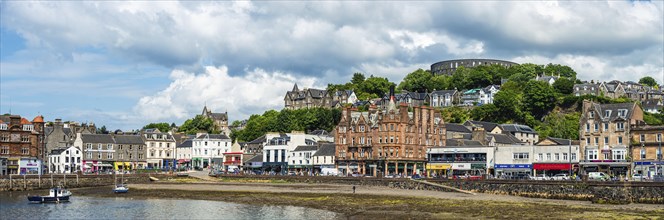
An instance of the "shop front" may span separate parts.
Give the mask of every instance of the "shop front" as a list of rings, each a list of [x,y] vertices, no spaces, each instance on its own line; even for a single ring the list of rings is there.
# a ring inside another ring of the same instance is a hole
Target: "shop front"
[[[20,158],[8,158],[7,163],[7,173],[10,174],[19,174],[19,164]]]
[[[147,168],[150,169],[157,169],[161,167],[161,159],[147,159],[146,164],[147,162]]]
[[[575,173],[578,169],[578,164],[564,163],[534,163],[533,166],[533,175],[543,174],[547,176],[552,176],[558,174],[569,174],[569,172]]]
[[[161,169],[164,170],[175,170],[177,166],[177,160],[175,159],[163,159],[162,161],[162,165]]]
[[[532,165],[530,164],[495,164],[494,167],[496,177],[505,178],[517,176],[521,174],[522,175],[526,175],[531,176],[532,169]]]
[[[180,169],[190,169],[191,167],[191,160],[189,159],[178,159],[177,162],[177,168]]]
[[[264,162],[262,163],[263,167],[263,171],[268,173],[275,174],[281,174],[283,175],[287,173],[288,165],[286,162]]]
[[[448,173],[451,169],[452,165],[448,163],[429,163],[426,165],[427,175],[429,177],[435,178],[442,177],[447,177]]]
[[[192,164],[195,169],[200,169],[204,168],[202,162],[203,162],[202,158],[198,157],[194,157],[193,159],[192,157]]]
[[[22,158],[19,162],[19,170],[21,175],[30,174],[41,174],[42,172],[41,160],[30,158]]]
[[[117,161],[115,162],[114,163],[114,170],[117,171],[122,171],[131,170],[132,168],[131,162],[121,162]]]
[[[634,162],[633,170],[633,174],[640,174],[647,178],[652,179],[653,176],[658,175],[662,175],[663,172],[664,174],[664,162],[660,161],[636,161],[638,162]]]
[[[586,174],[593,172],[603,172],[607,174],[612,177],[629,176],[631,175],[631,162],[619,162],[611,160],[598,160],[596,161],[584,162],[580,162],[581,169],[581,173]]]

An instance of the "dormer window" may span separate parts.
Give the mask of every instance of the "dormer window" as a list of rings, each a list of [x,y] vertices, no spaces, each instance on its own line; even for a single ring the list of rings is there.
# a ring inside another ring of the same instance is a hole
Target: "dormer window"
[[[594,112],[592,111],[588,113],[589,117],[589,118],[593,119],[591,118],[594,118]]]
[[[622,117],[625,117],[627,112],[628,111],[624,109],[620,109],[618,112],[618,115]]]
[[[607,118],[610,116],[611,112],[611,110],[605,110],[605,114],[604,117]]]

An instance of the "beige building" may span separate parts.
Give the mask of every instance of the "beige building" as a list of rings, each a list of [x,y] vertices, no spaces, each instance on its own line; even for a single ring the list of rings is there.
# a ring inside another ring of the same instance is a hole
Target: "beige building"
[[[287,92],[284,98],[285,108],[292,110],[306,108],[315,108],[319,107],[328,108],[339,108],[346,104],[352,104],[358,99],[352,90],[334,91],[329,91],[322,89],[315,89],[311,88],[299,89],[296,83],[292,90]]]
[[[174,138],[171,134],[162,132],[158,129],[147,129],[141,132],[147,148],[147,156],[146,160],[148,168],[157,169],[175,169],[176,163],[176,142]]]
[[[663,173],[664,164],[662,160],[662,138],[664,135],[664,126],[635,125],[631,127],[631,152],[633,164],[633,172],[641,174],[645,177],[651,177],[654,175],[661,175]]]
[[[214,113],[209,109],[205,105],[204,108],[201,114],[201,115],[206,117],[212,119],[215,126],[221,133],[226,135],[230,135],[230,130],[228,122],[228,114],[227,112],[221,113]]]
[[[643,122],[643,112],[640,106],[635,103],[601,104],[586,100],[584,100],[582,108],[582,114],[580,120],[579,137],[580,135],[580,147],[582,155],[580,164],[581,168],[581,173],[594,172],[598,171],[605,172],[610,175],[629,175],[630,162],[629,161],[630,127]]]

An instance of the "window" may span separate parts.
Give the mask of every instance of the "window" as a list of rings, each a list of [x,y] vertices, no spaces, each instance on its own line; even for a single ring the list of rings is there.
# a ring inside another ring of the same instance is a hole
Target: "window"
[[[617,150],[613,150],[613,160],[625,160],[625,156],[626,150],[624,149],[619,149]]]
[[[571,160],[577,160],[576,153],[572,153],[571,156]]]
[[[138,154],[138,159],[143,159],[143,154],[141,153]]]
[[[365,126],[363,125],[361,126],[360,127],[360,131],[363,132],[365,131]]]
[[[603,123],[604,127],[604,131],[608,131],[608,123]]]
[[[596,133],[599,129],[599,123],[595,123],[594,126],[594,130]]]
[[[538,155],[538,161],[542,161],[543,159],[543,155],[544,154],[540,153]]]
[[[2,146],[0,149],[0,154],[9,154],[9,147],[7,146]]]
[[[513,155],[513,159],[527,159],[529,158],[529,154],[527,153],[514,153]]]
[[[22,147],[21,152],[23,155],[28,155],[29,153],[29,148],[23,148]]]
[[[618,115],[622,117],[625,117],[627,112],[628,111],[624,109],[620,109],[618,112]]]
[[[598,146],[599,141],[599,137],[595,137],[594,140],[594,145],[597,146]]]
[[[101,159],[102,157],[102,153],[100,152],[99,151],[97,159]]]
[[[92,159],[92,152],[87,152],[86,155],[87,153],[86,158],[91,159]]]
[[[618,144],[621,145],[623,144],[623,139],[620,135],[618,138]]]
[[[113,145],[111,144],[107,144],[107,150],[113,150]]]
[[[588,113],[589,119],[595,118],[594,117],[594,112],[592,111]]]
[[[92,145],[93,144],[89,143],[87,145],[87,150],[92,150]]]
[[[604,137],[604,143],[605,147],[607,145],[609,145],[609,137]]]
[[[658,148],[656,151],[658,161],[659,160],[663,159],[662,158],[662,154],[661,149]]]
[[[69,163],[69,157],[65,157],[65,163]]]
[[[641,149],[640,151],[641,159],[645,159],[646,157],[646,150],[645,149]]]
[[[588,132],[590,131],[590,125],[588,122],[586,125],[586,130],[585,128],[586,132]]]
[[[564,161],[568,161],[568,153],[563,153],[562,156],[563,154],[563,159]]]
[[[547,153],[546,156],[546,160],[549,161],[551,160],[551,153]]]
[[[624,123],[622,122],[620,122],[616,124],[616,127],[618,131],[623,131],[624,129]]]
[[[590,138],[586,138],[586,145],[590,145]]]
[[[646,135],[642,134],[640,136],[640,142],[645,142],[645,136]]]
[[[98,150],[102,150],[102,145],[100,142],[98,145],[98,149],[97,147]]]
[[[118,150],[120,150],[121,151],[123,147],[123,145],[118,145]]]
[[[29,142],[30,141],[29,136],[21,136],[21,141],[24,142]]]
[[[656,141],[661,142],[661,134],[657,134],[657,136]]]
[[[556,161],[560,160],[560,154],[558,153],[556,153],[554,154],[555,158]]]
[[[107,159],[113,159],[113,153],[107,153]]]
[[[598,151],[596,150],[587,150],[586,154],[587,156],[587,160],[597,160],[598,156]]]
[[[604,117],[607,118],[610,116],[611,111],[609,110],[605,110],[605,113]]]

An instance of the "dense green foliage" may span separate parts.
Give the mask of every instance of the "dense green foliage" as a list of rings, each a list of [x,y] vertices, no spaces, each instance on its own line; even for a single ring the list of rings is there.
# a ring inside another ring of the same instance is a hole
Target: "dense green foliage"
[[[343,90],[354,90],[356,95],[359,100],[366,100],[374,98],[378,98],[382,97],[389,92],[390,87],[395,84],[389,81],[387,78],[375,77],[373,75],[366,79],[363,73],[354,73],[351,81],[345,84],[328,84],[327,91],[333,92]]]
[[[171,126],[175,124],[170,125],[167,123],[163,122],[161,123],[151,123],[147,125],[146,125],[141,129],[159,129],[159,131],[163,132],[167,132],[171,130]]]
[[[653,87],[658,85],[656,81],[653,77],[648,76],[641,78],[639,81],[640,84],[647,85]]]
[[[199,132],[205,132],[215,134],[221,133],[220,132],[216,127],[215,129],[214,122],[209,118],[205,117],[201,115],[197,115],[195,118],[186,120],[179,128],[178,132],[183,132],[187,134],[195,134]]]
[[[311,108],[309,109],[302,109],[294,110],[284,109],[280,112],[273,110],[266,111],[261,115],[253,115],[248,119],[246,127],[242,130],[232,130],[231,139],[241,141],[251,141],[263,135],[268,132],[280,132],[285,133],[293,131],[302,131],[309,132],[320,129],[330,131],[334,128],[341,118],[341,109]]]
[[[540,136],[540,140],[546,137],[554,137],[567,139],[578,140],[579,136],[579,127],[580,113],[576,112],[565,114],[558,112],[552,112],[545,116],[542,123],[536,126],[535,128],[538,132]]]
[[[660,113],[652,114],[654,113],[644,112],[644,120],[647,124],[652,125],[664,125],[664,114]]]

